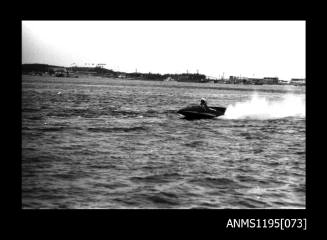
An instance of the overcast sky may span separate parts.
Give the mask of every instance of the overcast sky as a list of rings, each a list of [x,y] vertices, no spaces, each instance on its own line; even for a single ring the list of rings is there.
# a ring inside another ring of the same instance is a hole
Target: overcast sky
[[[253,77],[262,77],[275,76],[281,79],[300,78],[305,78],[305,21],[22,21],[22,63],[42,63],[67,67],[74,63],[81,67],[90,64],[104,63],[106,68],[119,71],[134,72],[137,68],[137,72],[168,73],[183,73],[187,71],[191,73],[198,71],[208,76],[220,77],[223,73],[226,78],[231,75]]]

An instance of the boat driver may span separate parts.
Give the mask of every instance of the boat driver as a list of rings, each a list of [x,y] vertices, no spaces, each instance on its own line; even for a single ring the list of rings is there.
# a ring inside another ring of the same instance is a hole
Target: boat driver
[[[208,110],[207,102],[205,98],[201,98],[200,106],[206,111]]]

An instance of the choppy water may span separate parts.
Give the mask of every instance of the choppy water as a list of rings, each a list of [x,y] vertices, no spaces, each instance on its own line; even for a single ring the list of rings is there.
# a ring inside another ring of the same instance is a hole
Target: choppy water
[[[305,208],[305,124],[304,101],[305,91],[304,87],[280,86],[243,86],[191,83],[155,82],[91,78],[82,78],[78,79],[22,76],[22,208]],[[201,97],[206,97],[211,106],[229,106],[224,117],[215,119],[187,121],[174,112],[189,104],[197,104]]]

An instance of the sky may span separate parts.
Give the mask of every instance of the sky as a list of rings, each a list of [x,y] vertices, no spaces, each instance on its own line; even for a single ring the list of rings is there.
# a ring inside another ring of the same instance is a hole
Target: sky
[[[198,72],[208,76],[217,77],[241,76],[246,77],[276,77],[287,80],[294,78],[305,78],[305,21],[22,21],[22,63],[41,63],[69,67],[74,63],[78,66],[90,66],[100,63],[107,64],[103,67],[116,71],[152,73],[194,73]]]

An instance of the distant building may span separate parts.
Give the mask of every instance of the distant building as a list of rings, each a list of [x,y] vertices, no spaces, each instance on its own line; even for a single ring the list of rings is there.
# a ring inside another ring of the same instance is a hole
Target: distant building
[[[122,78],[126,78],[126,74],[120,74],[119,73],[118,78],[124,79]]]
[[[217,83],[224,84],[226,80],[229,80],[227,79],[219,78],[211,76],[206,76],[206,80],[207,80],[211,83]]]
[[[253,84],[252,80],[254,79],[245,77],[230,76],[229,79],[229,83],[236,84]]]
[[[165,79],[163,80],[166,81],[176,81],[171,77],[170,76]]]
[[[220,79],[216,79],[215,78],[214,83],[224,84],[228,81],[225,81],[228,79],[224,79],[222,78]]]
[[[241,82],[240,78],[239,78],[235,76],[230,76],[229,79],[229,83],[234,84],[240,84]]]
[[[252,78],[248,79],[251,81],[251,84],[256,85],[263,85],[264,83],[264,79],[260,78]]]
[[[278,83],[278,79],[279,81],[278,77],[264,77],[263,80],[263,84],[277,85]]]
[[[54,68],[49,68],[49,72],[51,76],[53,74],[57,77],[61,77],[68,76],[68,72],[66,68],[62,67],[52,67]]]
[[[214,79],[213,82],[216,83],[221,84],[225,84],[227,79],[219,78],[221,79],[216,78],[218,79]]]
[[[305,79],[303,79],[293,78],[292,80],[291,78],[290,84],[297,86],[302,86],[306,84],[306,83]]]
[[[280,80],[279,79],[278,84],[282,85],[286,85],[290,84],[290,81],[286,80]]]

